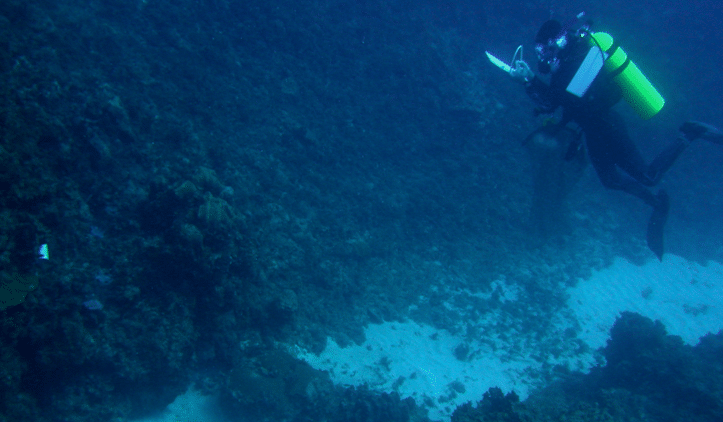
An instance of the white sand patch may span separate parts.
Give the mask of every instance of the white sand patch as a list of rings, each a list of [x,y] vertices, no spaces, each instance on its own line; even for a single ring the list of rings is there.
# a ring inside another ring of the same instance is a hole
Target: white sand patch
[[[691,345],[697,344],[699,338],[707,333],[716,333],[723,328],[723,265],[711,261],[705,267],[677,256],[666,254],[663,262],[651,261],[640,268],[623,259],[616,259],[612,266],[594,274],[589,280],[580,282],[570,292],[568,306],[572,309],[583,329],[579,337],[593,348],[604,347],[615,319],[624,311],[636,312],[654,320],[660,320],[665,326],[669,334],[681,336],[684,341]]]
[[[491,349],[474,355],[468,362],[455,358],[454,351],[464,340],[447,332],[411,321],[403,323],[392,322],[368,326],[365,331],[367,339],[364,344],[341,348],[332,340],[328,338],[327,347],[321,355],[301,352],[297,354],[317,369],[329,371],[334,382],[344,385],[356,385],[368,384],[370,388],[387,392],[397,391],[403,398],[412,397],[417,404],[431,408],[429,417],[434,420],[448,420],[455,407],[466,402],[479,400],[489,387],[499,386],[505,393],[513,390],[521,396],[526,396],[529,386],[529,370],[539,365],[532,359],[520,359],[504,362],[503,353],[496,354]],[[487,347],[472,341],[471,348],[479,351]]]
[[[190,386],[186,393],[180,395],[170,404],[162,414],[151,417],[135,420],[135,422],[228,422],[222,416],[218,406],[217,400],[213,397],[204,395]]]

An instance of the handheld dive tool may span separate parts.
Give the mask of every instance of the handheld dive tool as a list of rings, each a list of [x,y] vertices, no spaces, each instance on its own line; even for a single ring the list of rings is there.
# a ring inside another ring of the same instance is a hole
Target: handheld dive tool
[[[486,54],[491,63],[493,64],[502,70],[507,73],[510,73],[511,69],[511,67],[504,62],[493,55],[487,51],[486,50]]]
[[[518,77],[527,81],[529,77],[528,75],[529,67],[523,58],[523,46],[519,45],[517,48],[509,65],[493,55],[488,51],[485,52],[490,62],[514,78]]]

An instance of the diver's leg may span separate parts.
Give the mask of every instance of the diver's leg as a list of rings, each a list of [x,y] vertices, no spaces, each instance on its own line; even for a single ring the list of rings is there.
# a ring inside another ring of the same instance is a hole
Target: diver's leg
[[[634,180],[645,186],[652,186],[658,181],[650,177],[649,168],[636,145],[630,137],[627,131],[626,126],[621,116],[611,110],[602,121],[599,132],[600,139],[595,142],[595,151],[590,153],[602,158],[603,161],[611,161]],[[608,171],[606,177],[613,177],[612,183],[619,183],[622,187],[611,187],[615,189],[621,189],[640,197],[648,197],[647,193],[641,193],[642,186],[638,186],[623,175],[618,174]],[[598,170],[598,175],[602,176]],[[672,161],[668,166],[672,165]]]
[[[627,131],[623,119],[616,113],[611,111],[603,120],[604,124],[600,126],[602,135],[604,132],[605,142],[599,144],[606,146],[608,154],[618,167],[644,186],[653,186],[659,183],[664,173],[672,166],[675,161],[690,143],[692,138],[688,136],[683,127],[688,128],[690,133],[694,133],[700,137],[702,133],[711,133],[714,129],[709,126],[700,126],[691,122],[684,124],[681,129],[686,136],[680,136],[669,146],[664,150],[648,165]],[[638,190],[640,187],[628,187],[632,190]]]
[[[654,208],[648,223],[646,240],[650,250],[661,260],[664,252],[664,228],[667,220],[669,209],[669,198],[667,194],[664,190],[659,191],[658,194],[654,194],[646,187],[641,183],[630,176],[622,173],[618,171],[615,165],[605,165],[605,162],[597,162],[591,159],[601,181],[606,188],[621,190],[640,198]]]
[[[596,160],[595,157],[591,157],[591,161],[603,186],[609,189],[620,190],[637,197],[641,199],[649,205],[655,207],[658,202],[652,192],[640,182],[629,175],[618,171],[617,166],[613,163],[606,160]]]
[[[641,199],[654,208],[648,224],[647,235],[647,245],[660,260],[664,251],[663,233],[669,210],[669,199],[667,193],[661,190],[656,196],[644,185],[652,185],[655,181],[646,174],[649,168],[645,163],[639,151],[628,135],[623,122],[616,114],[611,112],[601,123],[597,129],[603,129],[597,132],[585,132],[588,137],[588,153],[601,181],[605,187],[624,191]]]
[[[650,164],[646,165],[644,160],[636,145],[625,133],[619,135],[616,141],[619,147],[619,153],[616,162],[621,169],[627,173],[633,178],[645,186],[654,186],[659,183],[665,172],[669,169],[684,150],[690,145],[691,141],[686,136],[680,136],[664,150],[660,152]]]
[[[691,121],[683,124],[679,130],[684,134],[678,137],[673,143],[659,154],[651,163],[644,175],[647,180],[641,180],[641,183],[652,186],[658,183],[665,172],[669,169],[684,150],[689,146],[691,142],[697,139],[703,139],[718,143],[723,144],[723,132],[712,126],[704,123]]]
[[[689,140],[702,139],[708,140],[716,143],[723,144],[723,131],[720,130],[711,125],[705,123],[694,121],[690,121],[684,123],[680,128],[680,130]]]
[[[640,181],[643,183],[650,186],[656,185],[660,180],[665,172],[669,169],[684,150],[690,145],[691,141],[686,137],[680,135],[673,143],[660,153],[658,155],[650,164],[644,174],[645,181]]]

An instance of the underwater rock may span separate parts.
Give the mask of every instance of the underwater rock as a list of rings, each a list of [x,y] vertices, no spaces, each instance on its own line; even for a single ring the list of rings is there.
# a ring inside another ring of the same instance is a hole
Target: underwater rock
[[[198,217],[207,227],[219,229],[230,227],[234,218],[233,212],[229,204],[223,199],[215,197],[209,193],[206,193],[204,204],[201,204],[198,210]]]
[[[220,181],[215,171],[206,167],[200,167],[197,172],[193,179],[193,180],[198,187],[204,191],[212,193],[216,195],[220,194],[223,189],[224,189],[224,185]]]
[[[3,310],[8,307],[17,305],[23,302],[27,294],[36,289],[38,285],[38,277],[35,275],[13,273],[6,277],[4,277],[0,285],[0,310]]]
[[[183,224],[179,227],[178,232],[179,236],[182,242],[193,250],[198,251],[202,250],[204,237],[200,230],[196,226],[192,224]]]
[[[227,388],[222,398],[223,410],[230,415],[245,414],[260,420],[293,420],[303,409],[313,406],[314,401],[320,399],[334,388],[327,374],[314,369],[306,362],[296,359],[286,352],[279,350],[254,350],[252,355],[236,364],[227,378]]]
[[[109,136],[116,138],[127,144],[135,141],[136,139],[127,110],[118,96],[114,96],[105,105],[99,125]]]
[[[186,200],[191,199],[198,191],[196,186],[192,181],[187,180],[182,183],[174,189],[174,193],[181,199]]]
[[[143,230],[152,234],[161,234],[167,231],[173,225],[176,218],[184,212],[186,208],[186,204],[170,189],[165,180],[161,179],[153,182],[149,190],[147,199],[138,205],[138,220]]]
[[[297,295],[292,289],[284,289],[279,295],[270,302],[266,308],[266,324],[277,329],[289,324],[293,319],[299,307]]]
[[[329,378],[328,373],[314,369],[307,363],[295,358],[285,351],[274,349],[257,349],[248,351],[248,355],[238,362],[228,376],[226,391],[222,392],[221,399],[222,410],[232,418],[242,413],[255,420],[316,421],[339,422],[357,421],[378,422],[404,422],[413,421],[424,422],[428,420],[411,398],[403,400],[395,393],[390,394],[373,392],[364,387],[359,388],[335,386]]]

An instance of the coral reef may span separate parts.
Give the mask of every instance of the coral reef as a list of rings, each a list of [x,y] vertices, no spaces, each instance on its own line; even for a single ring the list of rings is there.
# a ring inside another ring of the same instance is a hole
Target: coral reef
[[[497,388],[490,389],[476,408],[469,404],[456,409],[452,422],[492,421],[522,422],[570,420],[575,421],[644,421],[649,420],[714,422],[723,419],[723,333],[705,336],[696,347],[685,346],[679,337],[667,335],[662,323],[625,311],[611,329],[611,338],[603,351],[607,363],[603,366],[595,368],[588,374],[562,373],[556,382],[535,392],[522,403],[513,393],[505,395]]]
[[[257,420],[284,420],[288,421],[321,420],[336,422],[352,421],[389,422],[401,421],[408,422],[424,422],[428,420],[412,399],[401,400],[397,394],[382,394],[374,393],[365,388],[346,388],[333,385],[326,373],[313,369],[305,362],[297,360],[284,351],[265,348],[249,348],[238,361],[229,375],[225,392],[221,402],[225,412],[231,416],[241,414],[249,415]]]

